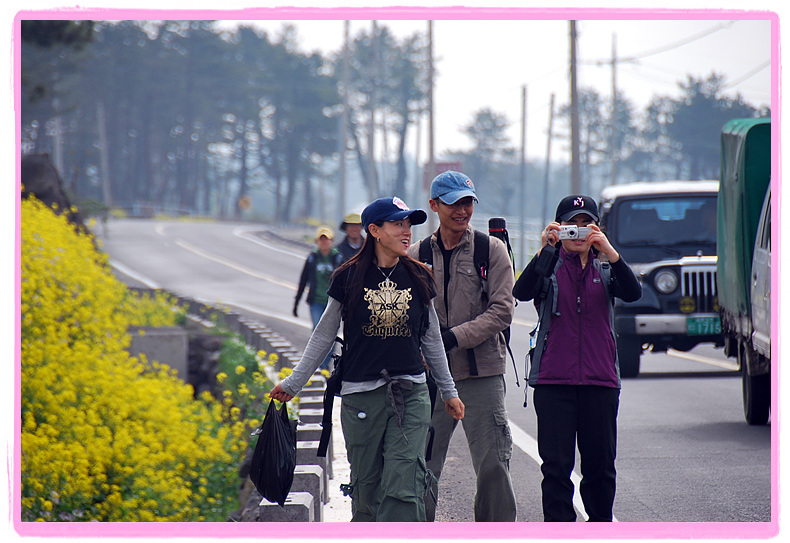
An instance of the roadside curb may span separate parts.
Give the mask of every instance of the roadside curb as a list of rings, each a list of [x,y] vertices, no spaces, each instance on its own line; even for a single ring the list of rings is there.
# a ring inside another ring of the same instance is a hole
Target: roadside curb
[[[287,522],[325,522],[324,508],[331,500],[344,501],[343,496],[330,491],[329,481],[334,478],[333,460],[335,449],[345,453],[341,431],[334,430],[326,457],[318,457],[316,453],[320,436],[326,378],[317,372],[311,379],[311,384],[304,388],[298,396],[300,405],[297,432],[297,462],[292,489],[283,507],[262,498],[247,477],[244,483],[242,510],[242,521]],[[302,356],[291,343],[259,322],[218,307],[169,292],[178,305],[187,309],[188,319],[197,325],[208,329],[220,326],[240,336],[246,344],[255,350],[278,354],[276,370],[295,367]],[[339,503],[337,508],[332,507],[332,520],[350,520],[350,498],[347,503]],[[139,293],[161,292],[161,289],[128,287]]]

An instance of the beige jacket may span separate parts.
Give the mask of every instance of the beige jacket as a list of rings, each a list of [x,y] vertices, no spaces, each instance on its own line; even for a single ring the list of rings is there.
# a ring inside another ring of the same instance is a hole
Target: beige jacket
[[[444,260],[436,241],[436,231],[431,236],[434,275],[437,285],[437,296],[434,300],[441,330],[450,328],[457,339],[459,345],[448,353],[451,372],[456,381],[472,377],[486,377],[505,373],[507,351],[502,331],[511,325],[516,301],[512,294],[514,275],[510,258],[505,245],[501,240],[490,236],[488,279],[487,283],[488,301],[484,306],[480,280],[473,264],[473,230],[470,225],[452,255],[450,263],[451,270],[446,299],[444,281]],[[477,376],[471,376],[467,349],[473,349],[478,372]],[[419,259],[419,241],[408,248],[409,256]]]

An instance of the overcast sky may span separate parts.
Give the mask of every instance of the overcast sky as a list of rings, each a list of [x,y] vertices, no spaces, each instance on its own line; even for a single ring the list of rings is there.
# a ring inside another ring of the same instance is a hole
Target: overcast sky
[[[187,6],[165,0],[159,2],[106,0],[96,7],[56,9],[58,4],[29,0],[23,7],[56,17],[66,13],[67,18],[128,19],[194,18],[256,20],[255,24],[277,37],[285,20],[297,26],[301,50],[335,54],[342,47],[344,19],[351,19],[351,36],[370,30],[374,19],[389,27],[399,39],[428,29],[427,19],[433,19],[433,45],[437,73],[434,94],[435,151],[438,159],[448,149],[468,149],[472,143],[462,130],[482,107],[506,115],[511,124],[508,134],[514,147],[521,147],[522,119],[522,89],[526,86],[527,157],[531,160],[546,160],[551,96],[555,101],[555,110],[569,102],[569,18],[577,19],[578,86],[595,88],[604,99],[611,98],[613,74],[619,90],[641,111],[655,95],[679,96],[678,82],[690,75],[702,79],[714,72],[725,77],[731,93],[739,92],[754,106],[771,104],[771,12],[758,1],[750,3],[752,11],[735,10],[727,0],[721,0],[716,10],[698,8],[692,0],[680,3],[666,0],[660,11],[640,2],[627,2],[630,12],[599,2],[596,7],[541,9],[494,8],[485,2],[449,2],[324,2],[320,10],[306,2],[258,2],[254,9],[236,0],[228,0],[221,5],[195,0]],[[415,128],[410,135],[409,150],[426,162],[428,144],[427,123],[424,119],[419,136]],[[556,138],[551,159],[561,160],[567,146]],[[611,65],[613,54],[618,60],[614,74]],[[555,119],[554,134],[563,127]]]
[[[509,133],[514,146],[521,146],[522,90],[526,85],[527,101],[527,156],[532,159],[545,158],[547,145],[551,95],[555,94],[555,110],[569,101],[569,22],[565,19],[525,19],[526,12],[512,11],[521,20],[436,20],[433,24],[433,45],[437,72],[434,102],[436,135],[435,151],[469,148],[471,141],[462,131],[479,109],[488,108],[506,115],[511,122]],[[577,25],[578,82],[580,87],[593,87],[606,99],[611,98],[613,74],[618,88],[641,111],[655,95],[679,96],[678,82],[686,80],[687,74],[702,79],[714,72],[726,78],[729,94],[741,93],[754,106],[771,105],[771,22],[767,20],[737,20],[720,11],[715,18],[676,20],[650,20],[648,12],[639,20],[578,20]],[[290,20],[297,28],[301,46],[304,51],[338,52],[343,45],[343,20]],[[379,12],[381,25],[386,25],[400,38],[419,32],[427,32],[428,22],[386,19],[387,12]],[[268,20],[254,23],[276,36],[280,33],[284,21]],[[354,20],[351,24],[351,35],[371,31],[371,20]],[[427,156],[427,122],[423,127],[421,157]],[[618,62],[612,71],[613,48]],[[450,17],[459,15],[451,12],[443,15]],[[412,145],[416,147],[416,137],[412,136]]]

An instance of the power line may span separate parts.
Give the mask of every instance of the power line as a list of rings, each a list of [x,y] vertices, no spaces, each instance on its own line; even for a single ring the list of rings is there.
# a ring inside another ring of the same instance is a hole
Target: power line
[[[740,84],[755,75],[762,70],[767,67],[771,65],[771,58],[762,63],[752,70],[731,82],[727,84],[722,88],[726,90],[734,87]]]
[[[635,62],[641,59],[651,56],[669,51],[703,38],[720,30],[730,28],[736,21],[729,21],[715,26],[679,41],[637,54],[630,56],[616,59],[617,63],[631,62]],[[583,64],[606,65],[611,65],[613,59],[606,59],[602,60],[586,61]]]
[[[728,21],[680,41],[661,47],[622,59],[624,61],[632,62],[650,56],[668,51],[682,46],[705,37],[718,31],[726,28],[730,28],[736,21]]]

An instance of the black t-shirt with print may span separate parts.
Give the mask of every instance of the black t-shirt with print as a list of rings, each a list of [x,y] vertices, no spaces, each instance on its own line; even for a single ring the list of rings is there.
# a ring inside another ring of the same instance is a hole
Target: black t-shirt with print
[[[379,380],[381,370],[385,368],[390,375],[417,375],[424,371],[420,348],[420,330],[428,309],[426,303],[421,300],[413,279],[404,265],[399,263],[395,268],[378,268],[373,264],[365,276],[363,294],[354,311],[350,312],[349,322],[345,324],[346,353],[343,360],[343,380],[353,382]],[[355,267],[352,266],[334,277],[328,291],[329,296],[344,303],[346,286],[351,284]],[[385,275],[389,275],[390,282],[385,280]]]

